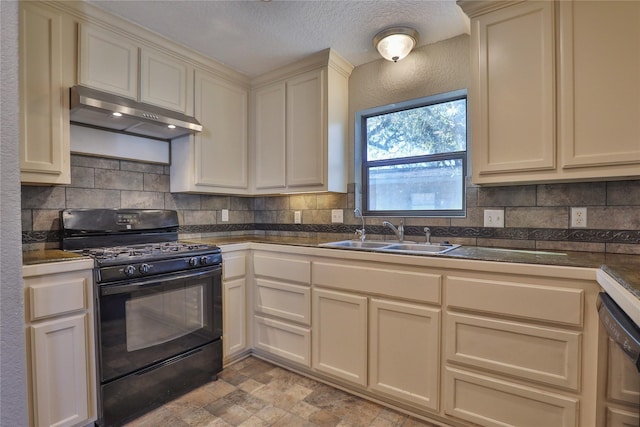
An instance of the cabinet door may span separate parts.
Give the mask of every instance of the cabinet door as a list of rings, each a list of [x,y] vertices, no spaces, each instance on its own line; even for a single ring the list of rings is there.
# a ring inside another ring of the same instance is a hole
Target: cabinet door
[[[440,356],[440,310],[418,305],[372,298],[370,305],[369,381],[371,389],[418,406],[438,411]]]
[[[254,139],[255,147],[255,186],[256,190],[277,189],[283,189],[286,185],[286,166],[285,117],[286,111],[285,106],[286,98],[285,83],[279,83],[256,90],[254,95],[255,103],[255,135]]]
[[[481,183],[494,178],[489,175],[511,172],[525,172],[556,169],[555,99],[554,2],[525,2],[478,17],[472,21],[472,56],[471,109],[473,128],[473,166],[474,180]]]
[[[367,386],[367,297],[333,291],[314,289],[312,309],[313,317],[313,345],[313,369],[362,386]]]
[[[138,99],[138,47],[131,41],[112,32],[83,24],[80,28],[79,45],[79,84],[87,86],[134,99]]]
[[[195,80],[195,116],[203,126],[203,131],[195,135],[195,184],[204,187],[211,187],[211,191],[215,191],[214,187],[242,189],[248,189],[247,164],[247,91],[243,88],[225,82],[211,74],[197,70]]]
[[[140,100],[144,102],[180,112],[186,114],[189,89],[193,90],[191,85],[192,81],[189,74],[189,68],[187,64],[162,53],[144,47],[141,51],[140,76]]]
[[[61,13],[46,9],[33,2],[20,2],[20,32],[19,36],[20,50],[20,137],[21,181],[29,183],[58,184],[71,184],[70,165],[68,95],[65,85],[65,74],[73,74],[63,56],[63,50],[66,44],[73,45],[73,39],[64,38],[67,23]]]
[[[325,183],[324,168],[326,161],[326,122],[324,89],[325,85],[325,70],[315,70],[291,79],[287,81],[287,119],[286,130],[287,152],[287,166],[286,171],[288,187],[306,187],[321,186]]]
[[[31,325],[31,358],[33,385],[33,400],[36,404],[33,422],[35,426],[53,426],[57,427],[79,425],[88,419],[90,412],[89,396],[93,396],[92,382],[88,375],[88,364],[87,355],[91,354],[87,340],[87,314]]]
[[[241,352],[246,349],[246,282],[244,277],[233,280],[225,280],[223,286],[223,305],[224,309],[223,332],[223,350],[225,359]]]
[[[627,165],[627,174],[639,175],[640,160],[640,2],[633,1],[594,2],[590,1],[562,1],[560,5],[561,28],[560,87],[560,120],[563,168],[596,167],[605,168],[615,165],[622,166]]]

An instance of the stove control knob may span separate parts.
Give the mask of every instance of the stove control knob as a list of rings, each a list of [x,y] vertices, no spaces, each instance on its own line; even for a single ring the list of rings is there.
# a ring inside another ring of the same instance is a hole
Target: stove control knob
[[[204,265],[208,264],[209,260],[207,256],[201,256],[200,260],[200,264]]]
[[[195,257],[193,257],[188,260],[190,266],[197,266],[198,264],[198,259]]]
[[[131,265],[124,267],[124,271],[125,275],[130,277],[136,274],[136,270],[137,271],[135,267]]]
[[[149,273],[150,269],[151,268],[149,264],[143,263],[145,264],[140,265],[139,269],[140,273],[145,274]]]

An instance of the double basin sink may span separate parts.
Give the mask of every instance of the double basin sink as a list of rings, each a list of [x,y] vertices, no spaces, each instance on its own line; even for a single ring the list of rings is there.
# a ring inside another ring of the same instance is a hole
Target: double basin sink
[[[456,244],[433,244],[405,242],[388,242],[348,240],[339,241],[320,244],[319,246],[323,247],[338,248],[356,250],[363,250],[377,252],[401,253],[414,254],[442,254],[450,251],[460,246]]]

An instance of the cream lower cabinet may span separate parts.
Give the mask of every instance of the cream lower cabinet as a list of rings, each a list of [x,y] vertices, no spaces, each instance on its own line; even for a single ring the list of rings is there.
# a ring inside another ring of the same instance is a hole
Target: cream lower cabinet
[[[223,359],[225,363],[231,361],[234,357],[243,354],[247,349],[246,294],[246,270],[247,256],[245,250],[234,252],[227,252],[223,248]]]
[[[440,307],[442,274],[429,269],[406,265],[315,259],[313,265],[313,370],[355,385],[378,397],[423,411],[439,411],[440,391],[441,311]]]
[[[20,159],[21,181],[27,184],[50,185],[71,183],[69,107],[68,88],[74,84],[75,43],[74,36],[74,25],[71,18],[41,2],[20,2],[19,7],[20,18],[19,37],[20,60],[19,64],[20,82],[19,90],[20,102]]]
[[[363,387],[367,387],[367,297],[322,289],[313,289],[313,369]]]
[[[254,330],[253,335],[254,349],[305,367],[311,367],[311,292],[310,288],[311,262],[303,257],[279,252],[272,253],[259,251],[253,253],[253,264],[254,280],[252,288]]]
[[[369,305],[369,386],[371,390],[418,407],[437,411],[439,407],[440,327],[440,309],[412,303],[376,298],[371,298]]]
[[[25,286],[28,384],[29,392],[30,425],[35,427],[46,426],[78,426],[88,424],[96,419],[96,382],[95,371],[92,296],[93,292],[92,270],[93,260],[83,260],[50,264],[31,265],[23,267]]]
[[[595,307],[595,300],[598,289],[594,282],[565,280],[546,280],[533,276],[487,275],[458,276],[451,274],[446,279],[446,302],[444,400],[446,414],[470,422],[489,427],[505,426],[534,427],[544,426],[575,427],[596,425],[595,394],[586,390],[596,390],[597,331],[598,323]]]

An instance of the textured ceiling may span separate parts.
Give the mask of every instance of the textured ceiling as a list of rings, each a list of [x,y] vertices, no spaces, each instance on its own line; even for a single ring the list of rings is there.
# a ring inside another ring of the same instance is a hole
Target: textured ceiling
[[[213,1],[87,0],[95,5],[154,31],[222,63],[244,74],[253,77],[288,64],[315,52],[331,47],[356,66],[381,58],[372,45],[372,39],[377,32],[388,27],[401,25],[413,27],[420,33],[419,47],[469,32],[469,20],[453,0],[390,1],[386,0],[351,0],[261,1],[255,0]]]

